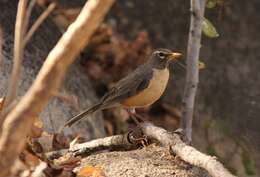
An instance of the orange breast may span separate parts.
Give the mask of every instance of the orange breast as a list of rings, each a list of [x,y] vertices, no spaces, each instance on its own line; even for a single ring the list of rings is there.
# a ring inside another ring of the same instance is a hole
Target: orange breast
[[[136,95],[133,96],[129,98],[121,103],[124,107],[143,107],[148,106],[152,104],[160,98],[164,91],[167,85],[169,78],[169,72],[167,68],[163,70],[154,69],[153,75],[152,79],[151,79],[148,87]]]

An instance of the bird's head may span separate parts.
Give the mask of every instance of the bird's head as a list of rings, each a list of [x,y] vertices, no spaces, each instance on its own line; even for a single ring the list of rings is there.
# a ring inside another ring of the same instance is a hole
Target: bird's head
[[[178,60],[182,55],[181,53],[173,52],[167,49],[159,49],[155,50],[152,54],[151,58],[151,62],[155,68],[162,69],[166,68],[167,67],[168,67],[169,62],[172,61],[178,62]]]

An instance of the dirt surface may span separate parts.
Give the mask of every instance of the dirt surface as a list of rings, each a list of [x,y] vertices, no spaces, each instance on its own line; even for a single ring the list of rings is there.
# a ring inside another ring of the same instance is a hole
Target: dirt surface
[[[155,145],[151,145],[142,149],[124,152],[107,152],[95,155],[92,155],[84,159],[81,163],[81,167],[88,166],[96,166],[101,168],[101,170],[105,176],[122,177],[162,177],[160,176],[171,177],[173,176],[178,177],[208,177],[207,173],[203,170],[199,168],[190,165],[182,161],[178,157],[174,157],[169,154],[169,150],[166,148],[159,147]]]

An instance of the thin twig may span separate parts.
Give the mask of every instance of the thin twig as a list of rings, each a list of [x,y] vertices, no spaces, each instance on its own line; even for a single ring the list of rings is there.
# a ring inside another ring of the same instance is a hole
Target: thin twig
[[[189,36],[187,52],[187,68],[186,81],[183,100],[184,109],[183,112],[183,117],[181,120],[181,126],[183,129],[187,138],[188,142],[192,142],[192,124],[194,108],[195,99],[197,88],[197,87],[199,80],[199,55],[201,44],[200,45],[201,39],[202,23],[203,19],[205,6],[205,1],[207,0],[190,0],[191,4],[191,18]]]
[[[15,31],[14,50],[14,62],[10,80],[8,87],[5,101],[4,106],[4,108],[8,106],[14,99],[16,97],[18,85],[19,77],[20,77],[21,63],[23,55],[23,47],[22,42],[23,38],[24,24],[25,12],[26,10],[27,0],[20,0],[18,4],[17,14],[16,18]]]
[[[31,38],[35,32],[38,28],[49,15],[55,8],[56,7],[56,3],[51,3],[48,7],[38,18],[34,23],[27,33],[26,34],[23,41],[23,46],[25,46]]]
[[[89,0],[84,7],[74,23],[72,23],[68,29],[63,35],[52,51],[50,52],[34,82],[30,88],[14,109],[8,114],[3,124],[2,130],[2,134],[0,138],[0,177],[9,176],[11,168],[25,144],[26,137],[29,133],[33,124],[34,118],[38,116],[53,95],[51,94],[57,92],[62,82],[69,65],[74,61],[76,57],[89,41],[90,38],[97,28],[112,5],[115,0]]]
[[[24,21],[24,27],[23,36],[25,36],[27,31],[30,20],[31,14],[34,6],[36,2],[36,0],[30,0],[28,7],[27,7],[25,16]]]

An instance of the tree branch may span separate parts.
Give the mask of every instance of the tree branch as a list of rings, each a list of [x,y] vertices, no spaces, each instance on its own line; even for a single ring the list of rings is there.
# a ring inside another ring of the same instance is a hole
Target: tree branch
[[[31,14],[36,2],[36,0],[30,0],[30,1],[27,7],[25,16],[24,21],[24,25],[23,36],[25,36],[28,28],[31,15]]]
[[[24,20],[26,12],[26,10],[27,0],[20,0],[18,4],[16,20],[15,28],[15,32],[14,51],[14,62],[12,71],[10,81],[8,85],[6,97],[4,104],[4,108],[6,108],[14,99],[16,95],[18,86],[19,76],[20,78],[21,65],[23,54],[23,43],[22,45],[24,30]]]
[[[31,38],[35,32],[38,28],[49,15],[54,9],[55,9],[56,5],[55,3],[51,3],[44,12],[40,15],[32,26],[26,34],[23,41],[23,46],[25,46]]]
[[[193,147],[185,144],[180,138],[178,134],[174,133],[167,132],[164,128],[157,127],[149,123],[145,123],[143,124],[142,124],[141,128],[144,134],[151,138],[158,140],[162,145],[167,146],[165,147],[170,146],[172,151],[179,156],[183,160],[191,164],[202,168],[208,171],[209,174],[214,177],[234,177],[229,171],[225,169],[221,163],[216,160],[216,157],[213,157],[202,153],[197,150]]]
[[[33,119],[38,115],[47,104],[53,93],[57,92],[68,67],[79,53],[86,45],[94,32],[115,0],[88,0],[75,22],[71,24],[66,33],[62,37],[54,48],[49,54],[40,71],[34,83],[25,95],[17,105],[7,116],[3,124],[2,133],[0,140],[0,177],[9,176],[11,168],[24,146],[26,137],[30,131],[33,123]]]
[[[183,116],[181,120],[181,126],[183,129],[187,138],[188,142],[192,142],[192,124],[194,108],[195,99],[197,88],[197,87],[199,80],[199,55],[201,44],[200,45],[201,40],[202,24],[204,15],[205,3],[206,0],[190,0],[191,4],[191,17],[189,35],[188,45],[187,52],[187,68],[186,81],[183,100],[184,109],[183,112]]]
[[[135,144],[131,141],[131,132],[129,132],[129,133],[121,135],[118,135],[107,137],[94,140],[79,144],[77,144],[73,146],[69,149],[65,149],[49,152],[45,154],[45,157],[49,160],[53,160],[65,155],[67,153],[71,153],[75,156],[82,155],[89,155],[98,151],[108,149],[117,149],[121,148],[126,149],[133,149],[134,147],[136,148]]]
[[[74,156],[83,155],[89,155],[95,152],[106,149],[115,149],[115,147],[125,147],[125,149],[132,149],[138,147],[134,144],[140,143],[140,140],[155,140],[160,143],[165,147],[170,147],[173,152],[178,155],[181,159],[190,164],[196,166],[200,167],[208,171],[209,174],[214,177],[234,177],[230,172],[225,169],[221,163],[216,160],[216,158],[202,153],[197,150],[193,147],[186,144],[182,141],[179,134],[169,132],[162,128],[155,126],[150,123],[142,123],[131,132],[124,135],[117,135],[109,137],[94,140],[84,143],[75,145],[71,148],[47,153],[46,156],[49,160],[53,160],[62,156],[64,156],[68,153],[72,153]]]

